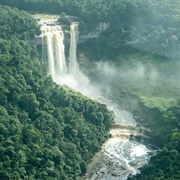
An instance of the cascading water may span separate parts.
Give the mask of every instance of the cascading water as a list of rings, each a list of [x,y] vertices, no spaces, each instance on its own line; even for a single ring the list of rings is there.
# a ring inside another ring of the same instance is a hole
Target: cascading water
[[[68,71],[67,69],[67,65],[65,57],[64,48],[64,36],[63,31],[62,31],[60,26],[49,26],[45,25],[41,27],[42,33],[42,52],[43,61],[48,60],[48,71],[55,81],[60,76],[65,76],[71,74],[77,75],[79,72],[79,68],[76,57],[76,49],[78,38],[78,23],[72,23],[70,27],[70,45],[69,56],[69,60]]]
[[[78,23],[72,23],[70,27],[70,43],[69,58],[69,69],[71,73],[76,74],[79,70],[79,68],[76,57],[76,48],[78,40]]]
[[[69,63],[67,67],[64,52],[64,47],[63,40],[64,36],[60,26],[42,26],[42,57],[44,61],[48,60],[48,72],[52,77],[54,81],[60,84],[65,84],[78,91],[92,98],[97,100],[102,103],[106,104],[109,109],[114,112],[115,123],[121,125],[125,125],[133,127],[136,127],[136,123],[131,114],[127,112],[123,111],[114,103],[102,97],[101,93],[95,88],[89,85],[89,81],[87,77],[81,72],[78,64],[76,56],[76,52],[78,36],[78,23],[73,23],[70,28],[70,42],[69,59]],[[85,179],[93,180],[97,179],[102,180],[112,180],[116,179],[121,180],[125,180],[131,174],[135,174],[138,172],[138,168],[142,166],[147,163],[150,156],[148,152],[153,152],[144,145],[141,142],[131,141],[129,139],[115,138],[111,138],[103,145],[102,150],[99,155],[89,166],[88,172]]]
[[[41,27],[42,35],[42,55],[43,61],[48,61],[48,73],[52,76],[53,80],[57,81],[56,80],[56,76],[57,77],[60,75],[66,74],[67,72],[67,67],[65,59],[64,46],[63,39],[64,41],[64,36],[63,31],[62,31],[60,26],[49,26],[45,25]]]
[[[57,25],[53,26],[48,26],[43,24],[41,28],[42,34],[42,54],[43,62],[49,61],[48,62],[48,71],[49,75],[51,75],[54,81],[59,84],[65,84],[74,89],[83,92],[85,95],[88,90],[88,89],[87,85],[89,81],[87,77],[80,71],[78,63],[77,64],[76,52],[78,37],[78,23],[75,22],[71,24],[70,29],[70,44],[69,55],[69,59],[68,64],[65,58],[64,47],[64,36],[63,31],[62,31],[60,26]]]

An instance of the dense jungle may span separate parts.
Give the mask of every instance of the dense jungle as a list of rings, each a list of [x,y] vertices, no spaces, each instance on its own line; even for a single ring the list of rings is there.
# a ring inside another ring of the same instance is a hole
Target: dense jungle
[[[112,1],[106,0],[0,0],[0,102],[0,179],[5,180],[23,180],[45,179],[50,180],[81,179],[86,173],[88,164],[96,152],[100,150],[102,145],[109,137],[109,131],[114,124],[112,112],[108,110],[106,106],[81,94],[66,86],[59,85],[53,82],[52,76],[48,76],[46,67],[42,65],[41,56],[41,47],[29,42],[41,34],[40,27],[32,15],[38,13],[59,15],[59,22],[67,31],[72,21],[79,21],[79,37],[92,33],[96,34],[100,23],[106,26],[96,37],[88,39],[78,45],[77,54],[82,70],[89,78],[92,83],[97,86],[107,95],[122,105],[122,107],[131,111],[139,123],[151,129],[153,143],[161,149],[150,159],[149,163],[140,169],[140,173],[128,178],[130,180],[180,180],[180,58],[180,1],[160,0],[116,0]]]

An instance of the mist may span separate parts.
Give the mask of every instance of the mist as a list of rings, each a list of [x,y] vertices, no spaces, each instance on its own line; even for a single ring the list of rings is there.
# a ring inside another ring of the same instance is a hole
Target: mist
[[[179,12],[180,4],[178,0],[174,0],[173,2],[170,0],[162,0],[158,1],[154,1],[156,2],[148,1],[144,4],[145,7],[141,9],[138,9],[138,12],[135,12],[136,16],[134,17],[134,21],[131,30],[130,36],[131,42],[130,42],[132,47],[139,50],[158,55],[164,56],[170,58],[179,58],[180,54],[180,49],[179,42],[180,38],[179,33],[179,27],[176,25],[179,24],[180,10]]]
[[[98,96],[101,96],[101,92],[100,92],[99,88],[95,87],[92,83],[91,85],[89,78],[79,69],[80,70],[75,73],[68,73],[62,76],[58,76],[55,78],[55,82],[62,85],[66,85],[71,88],[77,91],[82,93],[82,94],[91,98],[92,99],[97,99]]]
[[[130,63],[128,62],[118,66],[114,64],[107,62],[102,62],[102,61],[96,63],[96,72],[93,73],[97,74],[97,78],[92,80],[97,82],[95,83],[97,84],[101,84],[104,86],[112,86],[117,83],[122,83],[127,85],[134,84],[139,84],[143,82],[148,80],[149,83],[154,84],[160,79],[160,75],[157,68],[155,67],[151,64],[146,64],[139,61],[132,63]]]

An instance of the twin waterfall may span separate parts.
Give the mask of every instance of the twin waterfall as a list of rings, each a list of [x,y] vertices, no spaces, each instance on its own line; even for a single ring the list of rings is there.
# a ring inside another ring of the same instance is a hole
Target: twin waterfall
[[[51,75],[54,81],[59,83],[63,83],[64,82],[59,82],[59,78],[63,76],[63,79],[70,74],[76,74],[78,70],[78,64],[76,60],[76,48],[78,37],[78,23],[72,23],[70,27],[70,42],[69,59],[67,60],[65,56],[64,35],[63,31],[59,25],[50,26],[44,25],[41,27],[42,35],[42,58],[44,62],[48,63],[48,74]]]

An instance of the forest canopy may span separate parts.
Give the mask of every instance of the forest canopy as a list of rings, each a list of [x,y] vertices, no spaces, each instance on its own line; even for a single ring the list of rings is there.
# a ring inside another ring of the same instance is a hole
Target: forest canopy
[[[32,19],[31,15],[23,11],[18,11],[17,9],[13,9],[7,6],[0,6],[0,38],[7,39],[11,39],[9,38],[15,37],[19,39],[32,39],[39,33],[40,33],[39,27],[38,27],[35,19]]]
[[[108,132],[113,123],[112,114],[107,110],[106,106],[92,100],[66,87],[60,86],[53,82],[51,76],[47,76],[46,71],[44,71],[39,60],[38,52],[35,46],[30,46],[27,39],[32,38],[39,33],[37,25],[32,17],[28,14],[22,11],[8,7],[0,5],[0,13],[1,17],[0,52],[0,180],[31,179],[46,179],[50,180],[61,179],[78,179],[86,172],[87,164],[96,152],[100,149],[102,144],[108,137]]]
[[[39,34],[39,29],[35,21],[29,14],[14,8],[4,6],[0,6],[0,48],[0,123],[0,176],[2,180],[27,179],[77,179],[85,173],[87,168],[87,164],[95,153],[99,150],[102,144],[108,136],[108,132],[113,123],[112,114],[108,112],[106,106],[81,95],[66,87],[59,86],[53,82],[51,76],[47,77],[46,73],[42,68],[39,60],[38,53],[35,46],[30,46],[25,40],[31,39]],[[112,0],[25,0],[1,0],[0,4],[7,5],[31,12],[53,13],[66,16],[75,18],[80,22],[80,34],[87,34],[96,28],[102,22],[110,25],[103,31],[98,38],[90,40],[78,47],[97,58],[112,59],[122,52],[127,54],[131,51],[147,52],[148,53],[178,59],[180,54],[180,1],[178,0]],[[129,179],[147,180],[152,179],[180,179],[180,135],[179,131],[180,127],[180,105],[179,101],[167,107],[162,102],[161,107],[159,100],[167,102],[165,98],[149,97],[136,97],[135,90],[128,96],[129,91],[124,90],[122,86],[128,81],[124,81],[123,84],[116,84],[113,88],[117,90],[119,95],[121,90],[124,97],[137,98],[138,102],[135,105],[141,108],[141,114],[146,115],[147,121],[153,129],[153,132],[162,149],[157,155],[152,158],[147,166],[141,169],[141,173]],[[163,60],[171,62],[171,59],[163,58]],[[168,81],[163,83],[170,85]],[[174,77],[170,77],[171,82]],[[148,60],[143,63],[148,63],[149,59]]]

